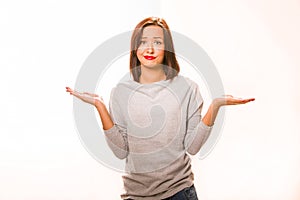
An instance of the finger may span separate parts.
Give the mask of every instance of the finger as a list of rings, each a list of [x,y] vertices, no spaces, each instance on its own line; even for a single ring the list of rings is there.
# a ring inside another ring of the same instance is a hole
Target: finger
[[[82,93],[79,92],[75,90],[71,92],[71,94],[79,98],[82,96]]]
[[[72,95],[82,100],[83,100],[83,97],[81,93],[74,91],[70,93]]]
[[[247,103],[255,100],[255,98],[251,98],[247,99],[243,99],[243,102]]]
[[[93,97],[100,97],[96,94],[89,93],[87,92],[82,93],[85,94],[89,95]]]
[[[252,99],[244,99],[240,100],[240,104],[243,104],[248,103],[255,100],[256,99],[250,98]]]
[[[70,90],[66,90],[66,92],[72,93],[74,91]]]
[[[68,92],[71,96],[73,91],[67,90],[66,90],[66,92]]]
[[[70,94],[76,96],[80,96],[77,92],[73,91],[71,91]]]
[[[74,90],[70,89],[72,88],[66,87],[66,91],[68,92],[72,92]]]

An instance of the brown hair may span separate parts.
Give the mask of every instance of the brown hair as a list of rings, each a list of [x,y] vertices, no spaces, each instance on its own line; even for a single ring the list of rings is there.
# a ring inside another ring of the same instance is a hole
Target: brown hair
[[[140,41],[143,33],[143,29],[148,26],[153,25],[159,26],[163,29],[165,49],[164,50],[163,68],[166,75],[166,79],[171,79],[176,76],[177,76],[180,70],[180,68],[175,55],[173,42],[170,30],[167,24],[164,19],[160,18],[152,17],[150,17],[145,19],[138,23],[134,30],[132,34],[131,40],[130,63],[130,71],[135,81],[139,82],[139,80],[141,73],[140,61],[138,59],[136,52],[140,44]]]

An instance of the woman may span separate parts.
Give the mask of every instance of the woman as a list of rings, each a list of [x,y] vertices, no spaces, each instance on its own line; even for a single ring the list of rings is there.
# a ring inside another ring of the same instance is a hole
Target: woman
[[[193,183],[193,174],[191,170],[191,162],[188,153],[193,155],[197,153],[208,138],[220,106],[245,104],[255,99],[240,99],[230,96],[214,99],[204,117],[200,117],[203,103],[197,84],[189,79],[178,74],[180,69],[175,54],[171,34],[168,26],[164,20],[159,18],[146,18],[137,25],[132,35],[131,41],[130,70],[133,80],[126,81],[118,84],[112,91],[110,101],[110,111],[109,113],[101,98],[94,94],[77,92],[68,87],[66,91],[87,103],[94,105],[99,113],[107,142],[111,149],[118,158],[126,160],[126,174],[123,178],[126,193],[121,195],[122,199],[165,199],[196,200],[197,196]]]

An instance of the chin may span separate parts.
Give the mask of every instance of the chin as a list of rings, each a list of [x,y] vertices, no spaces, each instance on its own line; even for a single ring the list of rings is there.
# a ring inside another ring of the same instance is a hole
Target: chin
[[[141,66],[148,68],[159,68],[157,67],[161,68],[162,66],[162,64],[152,63],[143,63]]]

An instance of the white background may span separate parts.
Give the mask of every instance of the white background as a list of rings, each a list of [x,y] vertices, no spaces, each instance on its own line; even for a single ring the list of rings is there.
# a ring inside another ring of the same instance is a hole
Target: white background
[[[256,101],[246,105],[226,108],[226,119],[221,138],[212,152],[203,161],[193,157],[193,168],[195,175],[195,185],[200,199],[219,200],[245,199],[250,200],[300,200],[300,136],[299,126],[300,100],[299,87],[300,61],[299,57],[300,47],[300,2],[296,0],[281,1],[277,0],[249,0],[177,1],[173,0],[153,1],[122,0],[98,1],[0,1],[0,89],[1,93],[0,116],[0,200],[47,200],[118,199],[122,189],[121,174],[101,165],[82,146],[75,127],[72,110],[72,98],[65,93],[65,86],[73,86],[82,64],[91,52],[101,43],[115,35],[132,29],[142,19],[149,16],[157,16],[165,18],[171,29],[187,36],[204,48],[215,64],[221,76],[227,93],[242,97],[255,97]],[[101,94],[101,87],[109,88],[114,85],[100,85],[98,89]],[[211,100],[206,98],[206,107]],[[189,66],[180,65],[182,69]]]

